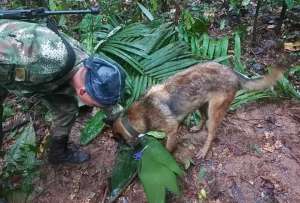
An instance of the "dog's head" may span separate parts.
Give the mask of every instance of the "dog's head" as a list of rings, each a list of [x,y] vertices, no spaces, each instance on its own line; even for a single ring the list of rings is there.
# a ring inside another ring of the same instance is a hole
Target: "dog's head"
[[[113,134],[116,139],[121,138],[125,140],[125,142],[131,146],[134,146],[138,144],[138,138],[137,133],[134,133],[134,134],[128,130],[128,126],[124,123],[124,117],[120,117],[114,122],[113,127]]]
[[[145,129],[144,119],[143,117],[143,113],[142,113],[144,110],[140,108],[142,106],[138,103],[134,103],[125,113],[114,121],[112,128],[113,134],[115,138],[121,138],[125,140],[128,145],[134,146],[138,144],[138,136],[140,133],[144,133]]]

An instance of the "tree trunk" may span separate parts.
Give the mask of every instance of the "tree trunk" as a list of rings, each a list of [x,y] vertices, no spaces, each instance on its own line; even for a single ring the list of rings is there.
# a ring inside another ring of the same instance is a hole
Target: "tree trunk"
[[[252,43],[251,41],[252,46],[255,46],[256,45],[256,41],[257,27],[257,20],[259,12],[262,2],[262,0],[258,0],[258,2],[256,8],[254,21],[253,26],[252,39]]]
[[[175,19],[174,20],[176,25],[178,25],[180,16],[181,14],[181,8],[179,4],[179,3],[176,2],[175,5]]]
[[[286,0],[283,0],[282,3],[282,8],[280,16],[279,22],[276,28],[276,34],[278,34],[278,36],[281,32],[281,28],[283,24],[284,19],[285,19],[287,7],[287,5],[285,1]]]

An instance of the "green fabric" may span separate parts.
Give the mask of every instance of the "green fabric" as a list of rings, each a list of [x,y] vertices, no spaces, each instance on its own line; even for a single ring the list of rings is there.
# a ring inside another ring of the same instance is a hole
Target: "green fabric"
[[[51,84],[44,86],[45,83],[55,80],[64,68],[67,60],[67,49],[59,36],[45,25],[45,23],[36,23],[14,20],[2,19],[0,22],[0,84],[10,90],[14,90],[27,93],[30,92],[48,92],[53,90],[66,81],[64,80],[57,85],[56,81]],[[76,60],[74,69],[81,65],[83,60],[88,57],[85,51],[81,48],[79,43],[75,40],[61,33],[75,50]],[[67,80],[73,75],[71,73],[65,76]]]
[[[77,41],[61,33],[68,41],[74,49],[76,56],[76,61],[73,70],[62,79],[57,80],[53,83],[46,83],[52,81],[57,74],[66,62],[67,51],[60,37],[51,30],[47,28],[45,24],[28,22],[13,20],[2,19],[0,22],[0,86],[5,93],[7,90],[19,96],[34,96],[42,100],[52,113],[53,117],[53,122],[51,132],[52,136],[67,141],[72,126],[78,113],[78,102],[73,88],[69,85],[68,81],[82,64],[83,60],[88,57],[86,52]],[[11,79],[7,76],[17,67],[25,69],[31,74],[26,76],[26,81],[16,81],[16,78]]]
[[[63,138],[64,137],[68,137],[69,134],[73,124],[78,114],[78,107],[77,100],[73,95],[75,94],[73,88],[72,89],[69,85],[58,90],[54,93],[47,95],[43,95],[41,98],[42,101],[47,107],[51,112],[53,117],[53,121],[51,131],[51,135],[58,138],[59,137]]]

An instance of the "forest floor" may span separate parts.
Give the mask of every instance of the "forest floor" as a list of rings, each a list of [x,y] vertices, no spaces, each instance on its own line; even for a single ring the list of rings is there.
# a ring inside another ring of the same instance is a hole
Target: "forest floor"
[[[179,180],[182,194],[179,198],[168,194],[168,202],[192,203],[200,202],[199,195],[200,190],[207,192],[207,198],[201,202],[224,203],[222,202],[255,203],[288,202],[293,203],[300,202],[300,101],[286,100],[275,101],[253,102],[227,114],[217,132],[217,137],[214,141],[212,148],[205,160],[191,164],[189,168],[185,170],[185,175]],[[36,180],[31,198],[34,203],[103,203],[108,202],[109,190],[109,180],[114,164],[118,144],[112,137],[111,131],[108,127],[104,132],[95,139],[88,145],[82,148],[91,154],[91,160],[81,165],[64,165],[54,167],[46,163],[42,164],[40,171],[40,176]],[[258,26],[257,37],[257,43],[255,47],[250,47],[250,40],[243,41],[244,51],[244,62],[251,67],[249,72],[265,72],[265,68],[277,57],[276,53],[271,57],[266,52],[273,50],[276,36],[271,29],[278,12],[260,17],[262,23]],[[206,129],[199,132],[191,133],[187,128],[181,128],[179,135],[181,141],[174,155],[179,161],[192,159],[202,146],[207,134]],[[142,203],[147,201],[142,186],[136,178],[115,202],[122,203]],[[72,130],[70,138],[74,143],[79,143],[80,131],[91,114],[90,109],[83,109]],[[39,144],[43,139],[43,135],[49,134],[49,123],[42,121],[39,115],[33,119]],[[299,32],[291,26],[285,31],[290,33],[286,38],[290,37],[292,41],[299,36]],[[300,78],[289,78],[298,89],[300,89]],[[4,149],[13,143],[6,139]],[[14,106],[14,97],[9,97],[9,102]],[[23,108],[19,106],[16,112]]]
[[[198,193],[203,189],[207,192],[208,196],[207,202],[300,202],[300,104],[292,101],[270,102],[251,103],[233,112],[228,113],[217,133],[217,138],[214,142],[211,151],[206,159],[189,167],[180,181],[183,193],[181,197],[175,197],[169,196],[169,202],[199,202]],[[108,128],[104,133],[83,149],[90,152],[92,157],[89,162],[81,165],[69,165],[54,167],[46,164],[41,167],[41,176],[35,186],[34,203],[65,203],[70,202],[87,203],[106,202],[109,194],[109,180],[114,164],[117,142],[111,138],[111,133]],[[181,143],[175,153],[176,159],[184,159],[191,158],[201,147],[206,136],[206,131],[192,133],[183,128],[180,133]],[[146,201],[142,186],[136,178],[119,198],[116,202],[142,203]],[[76,142],[79,138],[78,129],[82,123],[78,121],[72,132],[72,140]]]
[[[256,102],[244,106],[235,111],[229,112],[218,129],[217,136],[210,152],[205,160],[190,165],[185,174],[180,180],[182,192],[181,197],[168,196],[168,202],[189,203],[200,202],[199,193],[202,189],[207,192],[207,199],[201,202],[236,202],[241,203],[300,202],[300,162],[300,103],[292,100]],[[93,142],[84,148],[91,153],[92,159],[87,163],[77,166],[73,165],[54,167],[45,164],[41,170],[42,174],[36,186],[36,190],[33,194],[35,203],[63,203],[72,202],[85,203],[108,202],[109,190],[109,178],[112,172],[118,143],[112,138],[110,129],[108,127],[102,135],[98,136]],[[250,44],[251,36],[244,42],[244,60],[251,72],[266,72],[266,68],[281,54],[282,49],[276,50],[277,37],[269,26],[260,25],[258,29],[257,42],[253,48]],[[181,162],[192,159],[197,151],[201,149],[207,134],[206,129],[192,134],[187,128],[182,128],[179,135],[181,142],[173,155]],[[142,203],[147,201],[142,186],[136,178],[116,201],[120,203]],[[78,144],[80,129],[86,119],[86,114],[81,114],[72,132],[71,139]],[[291,77],[290,79],[297,89],[299,89],[300,78]],[[289,35],[293,40],[298,31],[289,26]],[[274,15],[262,16],[260,22],[266,17],[266,21],[274,22]],[[210,33],[214,33],[213,28]]]

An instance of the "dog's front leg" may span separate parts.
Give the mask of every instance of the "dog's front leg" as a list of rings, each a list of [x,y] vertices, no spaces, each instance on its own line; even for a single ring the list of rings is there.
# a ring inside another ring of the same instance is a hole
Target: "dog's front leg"
[[[165,131],[167,136],[166,147],[169,152],[173,152],[175,150],[177,143],[177,136],[178,126],[179,128],[178,124],[170,126],[167,130],[166,128]]]
[[[177,143],[177,137],[176,133],[177,134],[176,132],[171,132],[173,133],[168,133],[167,138],[166,147],[169,152],[173,152],[175,150]]]

